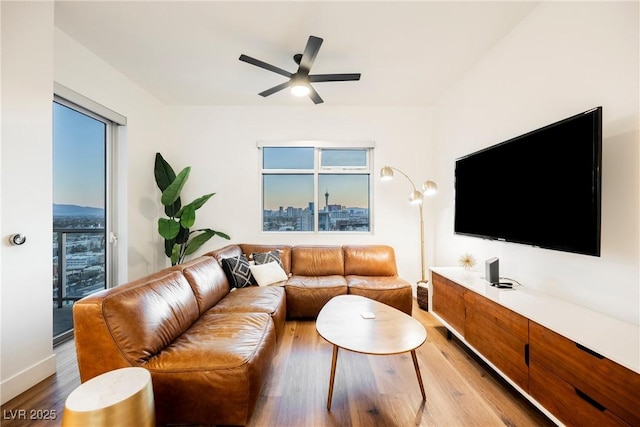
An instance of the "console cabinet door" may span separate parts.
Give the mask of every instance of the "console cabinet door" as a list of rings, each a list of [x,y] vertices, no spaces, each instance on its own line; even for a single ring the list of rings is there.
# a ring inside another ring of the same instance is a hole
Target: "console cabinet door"
[[[593,427],[618,426],[630,426],[606,408],[591,404],[585,396],[581,396],[574,387],[533,359],[530,362],[530,395],[561,421],[568,426]]]
[[[465,292],[466,319],[465,324],[465,340],[482,354],[501,371],[526,392],[529,388],[528,384],[529,376],[527,361],[528,329],[528,319],[474,292]]]
[[[567,389],[566,393],[554,392],[558,397],[556,405],[564,405],[572,414],[563,412],[557,415],[559,419],[571,421],[577,415],[575,409],[585,405],[584,411],[588,416],[582,419],[582,423],[594,417],[591,413],[610,421],[599,425],[617,424],[612,419],[621,419],[630,425],[640,426],[640,375],[532,321],[530,321],[530,353],[532,382],[530,392],[532,396],[546,406],[544,401],[550,390],[548,385],[552,383],[549,378],[558,377],[552,382]]]
[[[464,300],[465,288],[437,274],[432,272],[432,278],[433,294],[432,298],[433,306],[433,311],[444,320],[453,328],[463,336],[465,335],[465,309]]]

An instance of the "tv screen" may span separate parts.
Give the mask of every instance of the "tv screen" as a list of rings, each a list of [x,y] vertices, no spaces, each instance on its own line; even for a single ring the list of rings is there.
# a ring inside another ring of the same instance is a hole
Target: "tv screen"
[[[602,107],[584,112],[455,160],[455,205],[454,232],[457,234],[518,243],[556,250],[595,256],[600,256],[601,172],[602,134]]]

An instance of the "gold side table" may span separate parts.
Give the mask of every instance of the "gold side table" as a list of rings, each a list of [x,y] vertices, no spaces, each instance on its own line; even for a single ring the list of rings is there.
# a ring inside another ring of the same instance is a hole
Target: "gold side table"
[[[151,375],[145,368],[130,367],[107,372],[91,379],[82,384],[69,395],[65,403],[62,420],[62,427],[80,426],[85,427],[110,427],[114,426],[151,427],[155,426],[155,411]]]

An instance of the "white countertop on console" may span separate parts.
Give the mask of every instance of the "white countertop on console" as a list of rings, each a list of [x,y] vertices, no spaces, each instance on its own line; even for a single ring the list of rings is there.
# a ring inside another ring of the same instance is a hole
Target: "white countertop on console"
[[[459,267],[434,267],[430,270],[505,307],[582,345],[635,372],[640,373],[640,327],[577,305],[516,284],[513,289],[499,289],[491,286],[478,271],[466,271]]]

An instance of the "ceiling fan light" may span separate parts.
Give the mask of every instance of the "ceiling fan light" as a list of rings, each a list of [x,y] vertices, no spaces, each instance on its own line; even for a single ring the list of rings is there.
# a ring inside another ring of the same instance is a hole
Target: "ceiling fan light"
[[[310,89],[308,85],[301,83],[296,83],[298,84],[294,84],[291,88],[291,92],[294,96],[301,97],[309,95],[310,91]]]

